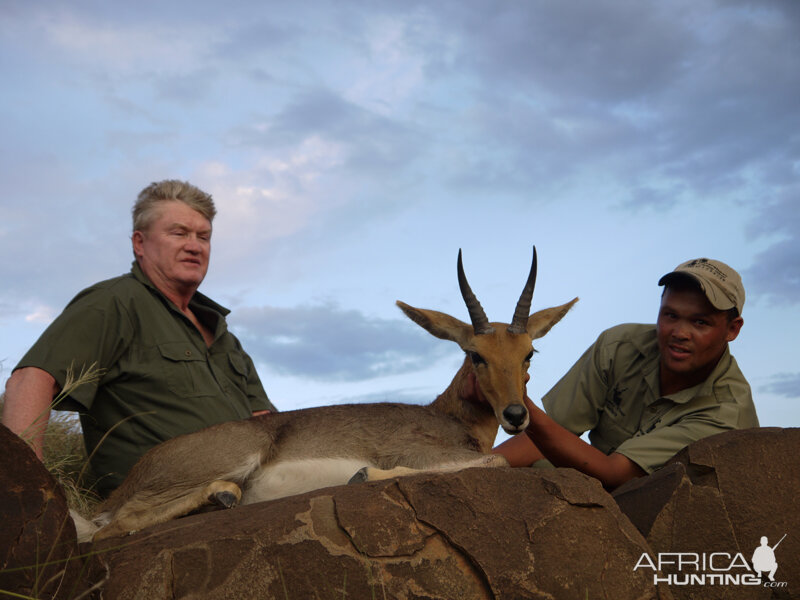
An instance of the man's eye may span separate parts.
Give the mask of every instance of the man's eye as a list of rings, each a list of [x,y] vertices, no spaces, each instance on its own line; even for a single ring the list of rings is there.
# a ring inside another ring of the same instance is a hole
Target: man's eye
[[[485,359],[479,354],[477,352],[469,351],[468,355],[472,363],[476,366],[481,365],[485,365],[486,363]]]

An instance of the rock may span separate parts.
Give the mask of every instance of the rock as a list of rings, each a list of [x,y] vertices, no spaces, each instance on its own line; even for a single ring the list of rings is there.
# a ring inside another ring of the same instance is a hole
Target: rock
[[[733,557],[740,553],[749,566],[738,566],[723,573],[740,576],[740,584],[711,585],[707,578],[702,585],[672,585],[671,590],[676,599],[791,598],[800,598],[800,513],[796,507],[800,491],[800,429],[761,428],[726,432],[695,442],[680,452],[663,468],[650,476],[629,482],[613,492],[617,503],[648,541],[657,559],[657,553],[692,553],[710,559],[710,553],[724,553]],[[765,587],[762,583],[750,585],[742,584],[745,574],[755,575],[750,561],[763,535],[773,547],[784,534],[788,534],[774,553],[778,568],[775,574],[775,587]],[[675,565],[663,569],[664,575],[714,574],[708,564],[705,569],[687,565],[679,571]],[[715,566],[730,567],[728,559],[718,554]]]
[[[69,514],[63,491],[26,443],[0,424],[0,514],[3,522],[0,528],[0,596],[4,592],[18,594],[22,597],[47,598],[74,598],[86,588],[80,579],[83,563],[77,558],[78,548],[74,526]]]
[[[504,469],[471,469],[451,474],[426,474],[386,481],[324,489],[284,499],[183,518],[122,538],[105,540],[95,546],[90,568],[97,578],[111,574],[103,589],[103,599],[164,598],[418,598],[451,599],[494,598],[621,599],[672,598],[667,587],[655,587],[647,574],[631,570],[639,556],[651,549],[597,481],[572,470]]]

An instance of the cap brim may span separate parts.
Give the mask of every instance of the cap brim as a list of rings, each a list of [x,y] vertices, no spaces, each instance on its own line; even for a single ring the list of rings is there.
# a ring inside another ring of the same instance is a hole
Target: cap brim
[[[670,272],[661,277],[658,283],[659,286],[663,286],[676,281],[686,281],[694,283],[698,285],[703,292],[704,290],[704,284],[701,279],[689,273],[683,272]]]
[[[722,290],[714,282],[697,275],[690,273],[677,271],[668,273],[661,278],[658,283],[660,286],[669,285],[676,282],[688,282],[693,285],[696,285],[700,291],[704,294],[714,308],[718,310],[728,310],[731,308],[737,308],[732,300],[726,296]]]

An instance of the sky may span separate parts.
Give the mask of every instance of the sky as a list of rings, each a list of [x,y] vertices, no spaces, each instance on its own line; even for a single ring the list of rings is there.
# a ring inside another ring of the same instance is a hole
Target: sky
[[[539,265],[533,311],[581,298],[564,320],[537,342],[528,391],[537,403],[604,329],[622,322],[654,323],[661,293],[657,280],[684,260],[710,256],[740,271],[747,292],[742,333],[730,348],[751,385],[762,426],[800,427],[800,322],[800,3],[784,0],[604,0],[278,1],[73,2],[1,0],[0,13],[0,387],[30,345],[79,289],[130,270],[130,210],[139,191],[154,180],[186,179],[213,195],[217,206],[209,273],[199,290],[232,310],[228,322],[256,363],[264,388],[280,411],[334,403],[375,401],[428,402],[445,389],[464,356],[456,344],[434,338],[402,315],[395,300],[469,319],[456,282],[456,256],[461,248],[470,284],[492,320],[510,321],[536,245]]]

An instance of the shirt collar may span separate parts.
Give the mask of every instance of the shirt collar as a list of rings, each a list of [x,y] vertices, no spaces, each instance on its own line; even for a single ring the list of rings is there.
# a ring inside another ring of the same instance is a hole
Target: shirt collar
[[[663,397],[678,404],[684,404],[695,398],[712,394],[714,383],[730,366],[731,358],[729,348],[727,345],[724,351],[713,371],[703,382],[691,387]],[[658,369],[656,369],[656,381],[658,381]]]
[[[219,313],[224,317],[230,313],[230,310],[215,302],[200,292],[195,292],[190,302],[190,306],[195,305],[203,308],[210,309]],[[170,305],[174,307],[174,304],[154,285],[144,273],[137,261],[133,261],[131,271],[132,274],[135,279],[150,289]]]
[[[642,366],[642,370],[644,375],[644,379],[650,391],[649,400],[646,404],[651,404],[660,398],[659,365],[659,356],[656,343],[655,352],[651,353],[646,359]]]

